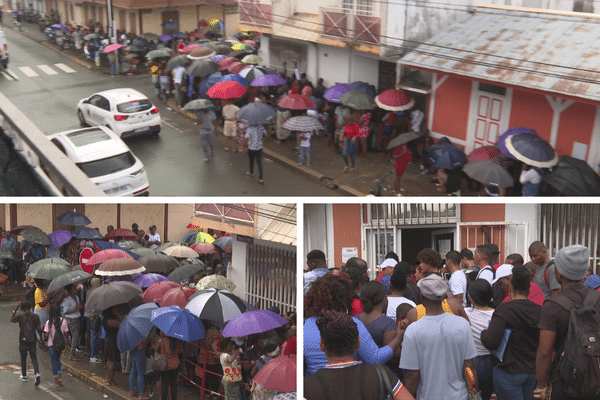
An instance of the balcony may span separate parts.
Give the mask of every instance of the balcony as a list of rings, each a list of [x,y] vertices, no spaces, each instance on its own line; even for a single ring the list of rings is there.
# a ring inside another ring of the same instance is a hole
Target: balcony
[[[256,1],[239,1],[239,5],[240,23],[255,26],[271,28],[272,26],[272,4],[263,4]]]
[[[380,17],[374,16],[369,10],[357,11],[342,7],[335,8],[331,7],[321,7],[321,18],[322,34],[340,38],[344,41],[374,44],[379,46],[381,38],[381,27],[382,21]]]

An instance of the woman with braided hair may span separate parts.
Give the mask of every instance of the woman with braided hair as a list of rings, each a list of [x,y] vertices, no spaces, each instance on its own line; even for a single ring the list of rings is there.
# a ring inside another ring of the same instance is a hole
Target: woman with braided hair
[[[354,318],[345,313],[334,311],[324,311],[322,315],[316,319],[316,323],[320,336],[320,348],[325,353],[328,363],[321,369],[304,379],[304,397],[308,400],[339,400],[344,399],[377,400],[384,398],[399,400],[414,400],[413,396],[403,386],[397,377],[387,367],[380,365],[372,365],[354,360],[355,353],[361,347],[361,340],[357,323]]]
[[[352,282],[346,273],[342,272],[337,275],[329,274],[317,279],[312,285],[305,297],[305,314],[307,318],[304,324],[304,347],[305,377],[322,368],[327,364],[327,358],[320,345],[321,335],[317,326],[317,319],[327,311],[334,311],[348,315],[354,295]],[[397,348],[401,345],[406,325],[405,320],[397,325],[396,335],[387,346],[379,348],[372,338],[364,324],[356,317],[351,317],[356,324],[360,339],[360,345],[356,350],[358,358],[369,364],[380,364],[389,361]]]

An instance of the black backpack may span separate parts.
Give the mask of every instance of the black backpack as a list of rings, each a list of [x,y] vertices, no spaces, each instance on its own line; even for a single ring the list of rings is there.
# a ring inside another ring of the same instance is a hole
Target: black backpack
[[[590,289],[582,304],[577,304],[563,296],[548,299],[555,302],[570,313],[568,332],[565,343],[558,365],[559,374],[565,394],[572,397],[595,397],[600,395],[600,316],[595,307],[600,303],[600,293]]]
[[[36,330],[32,319],[35,314],[30,314],[29,316],[25,315],[24,318],[21,329],[22,341],[26,343],[34,343],[37,341]]]
[[[59,320],[59,324],[54,324],[55,330],[55,332],[52,343],[55,350],[58,353],[62,352],[66,347],[66,341],[64,335],[60,329],[62,324],[62,320],[63,319]]]

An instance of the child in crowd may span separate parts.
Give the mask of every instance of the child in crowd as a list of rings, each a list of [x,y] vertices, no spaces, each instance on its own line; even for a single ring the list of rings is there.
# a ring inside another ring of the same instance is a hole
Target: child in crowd
[[[306,166],[310,166],[310,150],[311,132],[303,132],[298,134],[298,139],[300,143],[300,161],[299,165],[301,166],[306,163]]]

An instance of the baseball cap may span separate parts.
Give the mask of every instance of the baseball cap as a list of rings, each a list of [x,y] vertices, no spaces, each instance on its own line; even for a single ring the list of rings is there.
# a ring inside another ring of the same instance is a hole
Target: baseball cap
[[[509,276],[513,274],[512,272],[513,266],[512,264],[502,264],[496,271],[495,279],[492,282],[492,284],[496,282],[501,278]]]

